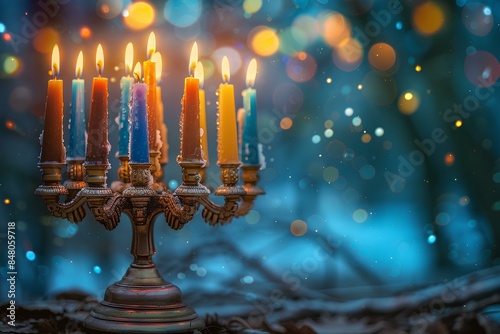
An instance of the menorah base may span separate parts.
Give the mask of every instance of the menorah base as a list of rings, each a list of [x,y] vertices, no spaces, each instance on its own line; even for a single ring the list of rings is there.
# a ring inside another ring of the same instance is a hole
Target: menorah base
[[[195,330],[205,327],[204,321],[188,306],[183,304],[180,290],[177,286],[165,281],[160,275],[154,264],[144,267],[136,266],[132,264],[123,278],[118,282],[108,287],[103,301],[93,309],[83,324],[87,329],[102,333],[191,333]]]

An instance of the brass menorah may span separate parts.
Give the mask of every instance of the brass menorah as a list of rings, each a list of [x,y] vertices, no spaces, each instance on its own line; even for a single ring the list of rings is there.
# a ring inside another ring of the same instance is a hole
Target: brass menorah
[[[173,192],[167,191],[160,181],[162,169],[158,161],[159,152],[150,152],[151,163],[129,163],[127,156],[119,157],[121,162],[118,172],[119,180],[110,189],[106,182],[106,174],[111,165],[87,164],[84,160],[66,159],[69,179],[62,185],[62,170],[66,164],[47,162],[39,164],[42,175],[43,184],[36,189],[35,194],[43,198],[51,215],[77,223],[84,219],[86,212],[85,203],[98,222],[108,230],[115,229],[122,213],[128,215],[132,224],[132,242],[131,253],[134,259],[122,279],[107,288],[103,301],[94,308],[84,322],[85,328],[105,332],[127,333],[148,332],[188,333],[205,326],[204,322],[192,308],[183,303],[180,289],[162,278],[151,257],[156,253],[153,238],[153,227],[156,217],[163,213],[165,220],[170,228],[177,230],[193,219],[201,203],[203,220],[211,225],[230,223],[233,218],[246,215],[253,206],[254,199],[265,192],[257,185],[259,165],[220,164],[222,184],[214,191],[215,196],[224,196],[224,205],[218,205],[209,199],[210,190],[203,184],[204,160],[183,161],[178,157],[178,163],[182,170],[182,184]],[[242,173],[243,186],[237,186],[239,169]],[[60,202],[60,195],[66,195],[65,202]]]

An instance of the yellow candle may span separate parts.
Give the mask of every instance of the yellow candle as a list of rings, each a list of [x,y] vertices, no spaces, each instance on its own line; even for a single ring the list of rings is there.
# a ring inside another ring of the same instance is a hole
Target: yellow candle
[[[166,125],[164,122],[164,110],[163,106],[161,89],[160,84],[162,72],[162,58],[160,52],[155,52],[153,55],[151,60],[156,63],[156,100],[157,128],[159,131],[161,143],[160,150],[160,157],[159,162],[162,164],[166,164],[169,162],[168,155],[168,141],[167,136],[168,130]]]
[[[225,55],[222,61],[222,69],[223,83],[220,84],[218,92],[219,95],[218,102],[218,164],[232,164],[239,163],[238,152],[238,147],[236,125],[236,117],[234,97],[234,86],[228,83],[230,78],[229,62]]]
[[[147,102],[148,124],[148,135],[149,147],[150,151],[158,151],[159,146],[157,140],[157,124],[156,117],[157,119],[156,108],[156,63],[151,60],[152,55],[155,53],[156,45],[156,41],[155,36],[152,31],[149,37],[147,49],[148,59],[144,63],[144,81],[147,85]]]
[[[207,137],[206,112],[205,92],[203,88],[204,82],[204,71],[202,63],[198,62],[195,72],[195,78],[199,78],[199,89],[200,111],[200,117],[201,141],[202,157],[206,162],[205,167],[209,166],[208,140]]]

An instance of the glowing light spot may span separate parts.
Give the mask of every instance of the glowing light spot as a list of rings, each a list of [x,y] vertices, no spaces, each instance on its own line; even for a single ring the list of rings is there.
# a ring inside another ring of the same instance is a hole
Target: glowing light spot
[[[357,223],[361,223],[365,222],[368,217],[368,214],[366,210],[362,209],[359,209],[355,210],[352,216],[353,216],[353,220]]]
[[[80,36],[85,39],[87,39],[91,37],[92,33],[91,29],[89,27],[85,26],[80,28]]]
[[[305,221],[301,220],[296,220],[291,223],[290,228],[291,233],[295,236],[303,236],[307,231],[307,224]]]
[[[459,128],[463,125],[463,121],[459,119],[460,120],[456,120],[455,125],[458,129]]]
[[[349,38],[346,42],[334,49],[332,56],[333,61],[336,66],[340,69],[346,72],[350,72],[356,70],[360,65],[362,61],[363,57],[363,49],[361,44],[358,40],[353,38]]]
[[[397,21],[395,27],[396,25],[396,29],[398,30],[401,30],[403,27],[403,25],[401,21]]]
[[[30,261],[34,261],[36,258],[36,254],[32,251],[27,251],[25,255],[26,255],[26,258]]]
[[[489,52],[485,51],[476,51],[472,53],[467,55],[464,63],[464,67],[465,73],[469,81],[477,86],[482,87],[488,87],[494,84],[497,80],[500,74],[500,66],[495,56]]]
[[[0,23],[0,33],[4,33],[6,29],[6,26],[2,23]]]
[[[362,119],[358,116],[354,117],[352,120],[352,124],[355,126],[360,126],[362,123]]]
[[[188,1],[182,0],[170,0],[166,2],[164,10],[164,16],[169,22],[178,27],[187,27],[192,25],[200,18],[202,11],[202,0],[192,0]]]
[[[330,84],[332,81],[332,80],[330,77],[326,79],[326,83]]]
[[[214,61],[218,67],[219,73],[222,73],[222,61],[224,57],[227,57],[230,65],[230,74],[232,75],[238,71],[242,65],[242,60],[239,52],[235,49],[231,47],[222,47],[217,49],[213,52],[211,57]],[[246,66],[245,69],[246,72]]]
[[[284,117],[280,122],[280,126],[283,130],[287,130],[291,128],[293,124],[293,120],[292,119],[288,117]]]
[[[462,206],[467,206],[470,202],[470,198],[467,196],[462,196],[459,200],[459,204]]]
[[[254,210],[250,210],[246,216],[245,217],[246,222],[249,224],[253,225],[258,223],[260,219],[260,215],[258,211]]]
[[[245,12],[249,14],[253,14],[257,12],[261,9],[262,5],[262,0],[244,0],[243,5],[243,9]]]
[[[351,26],[348,20],[341,14],[337,12],[332,11],[323,14],[323,18],[321,26],[322,30],[322,35],[325,43],[332,47],[336,47],[340,46],[348,41],[350,37],[351,33]]]
[[[335,181],[339,176],[339,172],[337,168],[332,166],[328,166],[330,167],[325,168],[323,172],[323,177],[326,182],[330,183]]]
[[[398,107],[400,111],[400,112],[406,115],[410,115],[417,111],[420,105],[420,99],[418,95],[414,92],[407,92],[403,94],[399,97],[398,103]]]
[[[45,27],[40,29],[36,35],[33,40],[33,46],[38,52],[47,54],[52,53],[53,47],[55,44],[59,43],[59,33],[54,29],[49,27]]]
[[[366,133],[364,133],[361,137],[361,141],[366,144],[370,142],[372,138],[370,134]]]
[[[176,190],[179,185],[178,181],[174,179],[172,179],[168,182],[168,186],[170,190]]]
[[[358,84],[357,88],[359,89],[357,90],[362,90],[363,86],[362,84]]]
[[[11,33],[5,33],[1,36],[3,36],[3,38],[6,42],[10,42],[12,38],[10,34]]]
[[[354,112],[353,108],[349,107],[347,108],[346,108],[344,112],[347,117],[351,117],[352,116]]]
[[[393,67],[396,61],[396,54],[392,46],[386,43],[375,43],[370,49],[368,55],[368,59],[372,67],[379,70],[384,71],[388,70]]]
[[[181,280],[185,279],[186,277],[187,276],[183,273],[181,272],[177,274],[177,278]]]
[[[313,144],[317,144],[321,141],[321,137],[318,135],[314,135],[312,138],[312,140]]]
[[[308,81],[312,79],[317,69],[317,63],[313,57],[304,52],[299,52],[289,58],[286,64],[286,71],[288,76],[293,80],[297,82],[304,82]]]
[[[8,74],[14,74],[19,68],[19,62],[17,58],[13,56],[9,56],[4,60],[3,64],[3,68],[7,75]]]
[[[326,138],[330,138],[334,135],[334,131],[330,128],[329,128],[325,130],[324,135]]]
[[[463,8],[462,13],[462,21],[466,29],[471,33],[477,36],[485,36],[489,34],[494,25],[494,17],[490,14],[492,13],[491,8],[479,2],[470,2]]]
[[[417,65],[416,64],[415,69],[416,72],[420,72],[422,69],[423,68],[419,65]]]
[[[377,137],[380,137],[384,135],[384,129],[382,127],[378,127],[374,130],[376,131],[374,132]]]
[[[453,153],[447,153],[444,158],[444,161],[447,166],[451,166],[453,165],[455,161],[455,157]]]
[[[333,127],[334,123],[332,120],[326,120],[324,123],[324,127],[327,129],[329,129]]]
[[[430,35],[434,34],[439,31],[442,27],[444,23],[444,13],[440,6],[433,2],[427,1],[416,7],[413,13],[412,18],[413,25],[418,32],[424,35]]]
[[[279,48],[280,42],[275,30],[265,26],[259,26],[254,28],[249,32],[247,42],[248,46],[258,55],[267,57],[272,55],[276,53]]]
[[[437,239],[435,235],[432,234],[428,236],[427,241],[429,244],[433,244],[435,243]]]
[[[4,200],[4,204],[9,205],[11,202],[9,198],[5,198]]]
[[[127,27],[132,30],[142,30],[149,27],[154,21],[155,17],[155,11],[153,7],[149,3],[141,1],[131,3],[127,10],[129,15],[124,17],[124,22]],[[167,4],[171,2],[170,0]]]
[[[102,270],[100,266],[96,265],[93,267],[93,269],[94,273],[99,274],[103,271]]]
[[[200,266],[196,271],[196,273],[199,277],[203,277],[207,275],[207,271],[206,268]]]

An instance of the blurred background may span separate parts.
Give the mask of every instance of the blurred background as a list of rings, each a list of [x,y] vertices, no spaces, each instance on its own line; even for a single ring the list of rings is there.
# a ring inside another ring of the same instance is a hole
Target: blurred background
[[[216,164],[216,90],[221,80],[220,66],[223,55],[229,58],[237,108],[241,107],[247,65],[254,56],[259,64],[256,82],[259,134],[265,158],[260,184],[266,191],[249,214],[225,226],[210,227],[198,216],[181,231],[173,231],[159,218],[155,226],[156,254],[154,259],[165,278],[182,288],[185,300],[200,313],[271,312],[259,308],[259,303],[280,296],[288,299],[327,297],[342,300],[359,297],[384,295],[446,281],[454,277],[499,264],[500,174],[499,115],[497,109],[500,68],[496,56],[500,50],[500,3],[495,1],[325,0],[216,0],[212,1],[44,0],[0,2],[0,144],[0,209],[2,257],[0,271],[5,283],[7,222],[15,221],[17,234],[18,302],[30,302],[48,298],[58,292],[76,288],[100,299],[108,285],[120,279],[130,263],[131,228],[127,217],[110,233],[88,216],[77,225],[50,216],[42,200],[32,195],[41,180],[37,166],[52,48],[57,42],[61,51],[61,77],[64,81],[65,126],[67,130],[75,65],[79,50],[83,50],[87,114],[92,80],[95,75],[95,51],[100,42],[104,50],[104,76],[109,77],[109,140],[112,146],[108,184],[117,179],[118,117],[120,92],[119,81],[124,74],[125,44],[134,43],[134,62],[147,59],[147,38],[153,30],[163,59],[162,96],[168,133],[170,163],[164,169],[164,182],[175,190],[182,174],[174,159],[179,153],[179,119],[184,77],[188,76],[188,56],[195,40],[205,69],[210,165],[207,171],[207,184],[218,185],[219,170]]]

